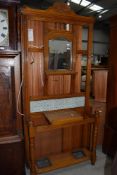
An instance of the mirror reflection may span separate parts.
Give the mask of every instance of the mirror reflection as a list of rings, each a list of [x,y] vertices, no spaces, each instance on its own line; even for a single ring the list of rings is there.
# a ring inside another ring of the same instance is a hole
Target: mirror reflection
[[[48,69],[54,70],[61,69],[71,69],[71,65],[72,53],[72,42],[62,37],[60,37],[55,39],[49,40],[49,56]]]
[[[87,68],[87,57],[85,56],[84,55],[81,59],[81,92],[85,92],[86,90],[86,76],[87,72],[86,74]]]

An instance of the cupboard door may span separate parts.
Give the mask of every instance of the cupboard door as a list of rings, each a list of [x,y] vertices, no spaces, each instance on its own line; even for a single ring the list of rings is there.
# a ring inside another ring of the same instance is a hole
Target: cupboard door
[[[114,156],[117,150],[117,138],[116,140],[117,135],[117,119],[116,121],[117,115],[117,58],[117,47],[116,49],[117,41],[117,14],[110,19],[110,43],[109,58],[108,73],[107,90],[107,95],[106,118],[104,132],[104,138],[102,148],[103,152],[111,156]],[[113,127],[112,122],[116,127]]]
[[[19,57],[7,58],[7,55],[5,58],[0,56],[0,137],[9,136],[17,134],[17,127],[19,127],[18,121],[19,119],[16,112],[16,95],[17,97],[20,82],[18,81],[20,81],[19,76],[20,78],[19,71],[21,70],[17,69],[21,66],[19,66],[19,60],[17,63],[16,59],[17,61]],[[17,67],[16,66],[17,64]]]
[[[1,96],[0,101],[0,135],[9,134],[13,133],[14,132],[15,116],[16,111],[14,95],[14,67],[12,66],[8,66],[4,64],[5,65],[0,66],[0,98]],[[1,64],[1,59],[0,62]]]

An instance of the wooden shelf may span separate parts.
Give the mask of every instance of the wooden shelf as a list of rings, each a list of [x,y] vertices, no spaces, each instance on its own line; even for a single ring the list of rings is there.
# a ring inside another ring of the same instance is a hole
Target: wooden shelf
[[[73,122],[77,122],[83,120],[83,116],[79,113],[76,111],[71,109],[67,109],[67,110],[51,111],[44,112],[45,117],[46,117],[50,124],[51,123],[52,125],[56,125],[67,124]]]
[[[31,52],[43,52],[43,46],[42,48],[34,47],[28,47],[28,51]]]
[[[79,163],[90,159],[91,153],[86,149],[82,149],[79,151],[83,151],[84,155],[83,157],[79,158],[75,158],[72,154],[72,152],[67,153],[63,153],[55,155],[49,156],[48,158],[50,161],[52,165],[47,167],[42,168],[38,168],[35,164],[36,168],[36,172],[39,173],[43,173],[53,170],[60,168],[61,168],[71,165]]]
[[[66,128],[74,126],[83,125],[87,124],[94,123],[95,119],[92,117],[89,118],[89,117],[85,119],[81,119],[77,121],[67,122],[67,120],[65,124],[65,122],[61,124],[62,123],[58,124],[53,124],[55,125],[49,124],[47,125],[37,126],[35,129],[36,132],[41,132],[39,133],[44,132],[51,131],[55,129],[64,128]]]
[[[78,73],[73,71],[62,69],[64,70],[52,70],[44,72],[47,74],[45,75],[73,75],[74,73],[74,75]]]

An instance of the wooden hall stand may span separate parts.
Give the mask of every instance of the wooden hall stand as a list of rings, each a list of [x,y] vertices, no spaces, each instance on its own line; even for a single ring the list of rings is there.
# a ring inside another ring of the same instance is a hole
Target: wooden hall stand
[[[89,103],[90,85],[91,57],[92,39],[92,35],[94,19],[87,17],[78,16],[73,12],[70,9],[65,3],[55,3],[53,7],[51,7],[47,10],[37,10],[26,7],[21,9],[21,20],[22,18],[21,27],[22,50],[24,85],[24,97],[23,95],[25,117],[24,122],[26,150],[27,154],[27,160],[29,164],[32,175],[34,175],[77,163],[90,159],[92,164],[94,164],[96,159],[96,145],[98,126],[98,112],[92,115]],[[86,56],[87,60],[87,64],[85,68],[86,80],[86,87],[83,93],[81,89],[81,78],[83,70],[82,63],[82,56]],[[82,50],[82,33],[83,27],[87,27],[88,31],[88,42],[86,50]]]

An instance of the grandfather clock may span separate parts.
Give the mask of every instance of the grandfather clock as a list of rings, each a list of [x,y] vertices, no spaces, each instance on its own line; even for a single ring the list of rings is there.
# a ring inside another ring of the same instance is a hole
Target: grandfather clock
[[[17,113],[18,109],[21,111],[21,97],[17,94],[19,94],[20,85],[21,81],[20,70],[21,69],[20,65],[21,61],[18,37],[20,27],[18,26],[19,24],[18,10],[19,2],[13,0],[9,1],[5,0],[4,1],[0,1],[0,166],[1,174],[10,175],[8,174],[17,175],[24,175],[24,146],[22,137],[23,133],[22,126],[22,118],[18,112]],[[11,159],[12,156],[12,161]]]

